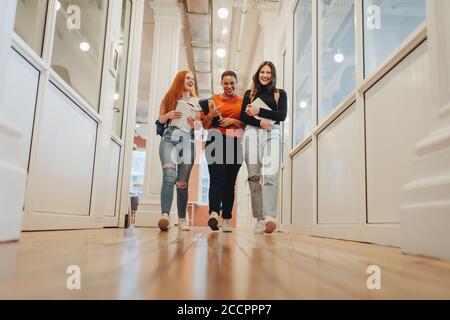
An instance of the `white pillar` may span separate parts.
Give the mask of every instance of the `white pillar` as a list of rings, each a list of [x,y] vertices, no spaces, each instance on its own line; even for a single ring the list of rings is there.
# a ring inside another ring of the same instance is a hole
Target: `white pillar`
[[[16,0],[0,1],[0,60],[2,64],[2,70],[0,73],[0,241],[7,241],[16,240],[20,238],[22,212],[22,207],[24,203],[26,175],[26,169],[17,165],[17,158],[20,158],[17,148],[22,138],[22,135],[19,129],[12,125],[3,113],[3,104],[5,100],[4,93],[6,85],[8,60],[10,56],[12,31],[15,19]]]
[[[174,78],[178,71],[179,63],[180,40],[182,27],[181,8],[176,0],[156,0],[149,5],[153,8],[155,26],[154,33],[152,65],[151,69],[149,117],[148,122],[150,127],[150,131],[147,143],[147,154],[144,185],[144,196],[139,205],[139,209],[136,215],[136,226],[156,226],[161,213],[160,202],[160,193],[162,181],[162,171],[159,156],[159,149],[160,137],[156,135],[154,124],[159,115],[161,101],[169,88]],[[172,208],[172,212],[176,207],[175,196]]]
[[[280,27],[278,20],[278,12],[261,12],[259,23],[262,29],[262,33],[264,53],[263,55],[265,61],[270,61],[274,62],[276,51],[274,50],[279,50],[278,45],[279,47],[279,41],[280,39],[278,31]]]
[[[404,189],[404,199],[401,214],[401,238],[403,252],[410,254],[421,255],[450,260],[450,107],[450,21],[447,16],[450,11],[450,0],[427,0],[428,19],[430,67],[434,90],[433,97],[430,106],[425,106],[433,109],[436,118],[430,135],[416,145],[416,159],[414,164],[413,179]]]

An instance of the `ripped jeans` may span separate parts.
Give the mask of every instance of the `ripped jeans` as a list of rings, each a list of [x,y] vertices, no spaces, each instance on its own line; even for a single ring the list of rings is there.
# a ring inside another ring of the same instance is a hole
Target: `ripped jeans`
[[[161,212],[170,214],[173,198],[173,190],[176,183],[177,186],[177,200],[178,218],[186,218],[186,212],[188,200],[188,187],[189,179],[195,159],[195,147],[193,133],[187,133],[175,127],[167,127],[163,135],[160,144],[159,153],[163,171],[163,180],[161,190]]]
[[[281,161],[281,129],[279,125],[275,125],[271,131],[251,126],[247,126],[243,139],[244,147],[244,155],[249,177],[249,183],[251,198],[253,217],[257,219],[262,219],[265,217],[271,217],[276,218],[277,214],[279,177]]]

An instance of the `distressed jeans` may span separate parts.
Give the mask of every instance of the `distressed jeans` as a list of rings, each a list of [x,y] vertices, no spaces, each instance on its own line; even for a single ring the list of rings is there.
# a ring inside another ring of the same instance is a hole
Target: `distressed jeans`
[[[244,147],[244,155],[249,177],[249,184],[251,195],[252,210],[254,218],[259,219],[266,217],[271,217],[276,218],[277,214],[278,196],[278,190],[281,156],[281,129],[279,125],[275,125],[271,131],[251,126],[247,126],[243,139]]]
[[[188,200],[188,187],[189,179],[195,159],[195,145],[192,133],[185,132],[175,127],[167,127],[160,142],[159,154],[163,171],[163,180],[161,190],[161,213],[170,213],[173,200],[173,190],[176,183],[177,185],[177,200],[178,218],[186,218],[186,212]]]

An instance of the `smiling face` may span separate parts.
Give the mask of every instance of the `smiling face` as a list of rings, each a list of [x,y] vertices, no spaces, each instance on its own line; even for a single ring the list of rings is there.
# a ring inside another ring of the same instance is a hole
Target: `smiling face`
[[[226,75],[228,76],[226,76],[224,77],[221,83],[222,86],[224,91],[224,94],[229,97],[233,97],[235,94],[236,83],[237,81],[235,77]]]
[[[192,73],[187,73],[185,77],[184,86],[184,90],[185,92],[189,92],[195,89],[195,81],[194,77]]]
[[[272,80],[272,70],[270,66],[266,65],[260,69],[259,76],[259,80],[261,84],[261,85],[265,86],[269,84]]]

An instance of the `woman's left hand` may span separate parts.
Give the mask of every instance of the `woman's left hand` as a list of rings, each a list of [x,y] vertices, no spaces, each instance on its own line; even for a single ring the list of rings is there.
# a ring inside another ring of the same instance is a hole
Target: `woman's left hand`
[[[193,128],[194,128],[196,119],[193,117],[188,117],[187,120],[188,124]]]
[[[252,117],[258,115],[260,112],[260,108],[256,106],[252,105],[248,105],[246,109],[246,113],[250,116]]]
[[[237,125],[236,124],[236,119],[230,118],[222,118],[219,123],[220,123],[220,126],[225,128],[229,127]]]

